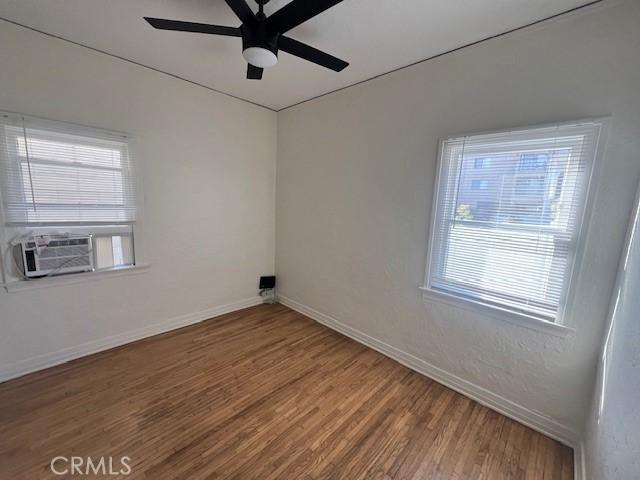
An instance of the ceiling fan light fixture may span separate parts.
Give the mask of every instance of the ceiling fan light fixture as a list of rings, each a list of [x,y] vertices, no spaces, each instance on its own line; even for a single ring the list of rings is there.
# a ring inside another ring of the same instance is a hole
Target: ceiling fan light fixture
[[[252,65],[256,67],[263,68],[268,68],[273,66],[277,64],[278,59],[277,55],[267,48],[257,47],[249,47],[243,50],[243,56],[246,61]]]
[[[247,4],[247,0],[224,0],[242,23],[239,27],[234,27],[149,17],[143,17],[152,27],[157,29],[237,37],[241,37],[243,57],[248,62],[246,76],[247,80],[261,80],[265,68],[274,67],[278,62],[278,52],[282,51],[338,73],[348,66],[347,62],[299,41],[284,35],[284,34],[344,0],[292,0],[267,18],[264,12],[264,6],[270,0],[253,0],[259,5],[257,13]]]

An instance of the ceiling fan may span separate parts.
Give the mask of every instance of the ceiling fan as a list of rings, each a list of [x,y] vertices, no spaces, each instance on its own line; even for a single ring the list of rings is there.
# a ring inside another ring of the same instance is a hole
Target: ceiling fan
[[[144,17],[149,24],[157,29],[242,37],[243,55],[248,64],[247,79],[261,80],[263,73],[263,69],[273,66],[277,63],[279,51],[283,51],[337,72],[341,71],[349,65],[345,61],[284,35],[285,33],[344,0],[294,0],[267,18],[262,8],[270,0],[255,0],[259,7],[258,14],[254,13],[244,0],[224,0],[242,22],[241,27],[232,27],[155,18]]]

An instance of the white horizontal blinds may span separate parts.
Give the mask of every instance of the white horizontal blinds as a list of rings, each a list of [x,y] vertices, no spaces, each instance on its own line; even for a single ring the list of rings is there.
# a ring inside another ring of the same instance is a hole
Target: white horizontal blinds
[[[6,223],[19,225],[86,224],[106,223],[113,224],[134,222],[136,215],[133,171],[125,136],[103,131],[44,120],[5,114],[0,117],[0,182]]]
[[[600,129],[598,123],[584,123],[455,138],[445,141],[442,145],[440,174],[428,285],[432,289],[521,312],[554,321],[563,303],[582,217],[592,164]]]

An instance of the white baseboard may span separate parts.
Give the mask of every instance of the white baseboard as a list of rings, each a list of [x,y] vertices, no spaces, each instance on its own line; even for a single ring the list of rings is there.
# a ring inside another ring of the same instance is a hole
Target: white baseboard
[[[443,370],[421,359],[355,329],[327,315],[285,296],[279,295],[278,299],[280,303],[313,319],[324,325],[357,341],[440,383],[490,408],[570,447],[574,448],[574,458],[579,457],[579,435],[569,427],[551,418],[527,408],[475,384]]]
[[[127,332],[75,346],[54,352],[41,355],[0,367],[0,382],[67,362],[71,360],[119,346],[138,340],[204,321],[221,315],[262,303],[263,299],[257,296],[239,301],[231,304],[209,308],[205,310],[178,316],[165,321]]]

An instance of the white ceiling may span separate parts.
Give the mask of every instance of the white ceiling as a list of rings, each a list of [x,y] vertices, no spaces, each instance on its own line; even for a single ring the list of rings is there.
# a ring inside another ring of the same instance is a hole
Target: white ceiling
[[[587,0],[347,0],[291,31],[288,35],[349,61],[351,65],[341,73],[336,73],[283,53],[276,67],[266,70],[262,81],[245,80],[246,65],[241,55],[241,42],[239,38],[154,30],[141,17],[148,16],[233,26],[240,24],[223,0],[0,0],[0,17],[176,75],[212,88],[277,110],[308,99],[364,80],[449,50],[531,23],[584,4]],[[291,0],[273,0],[264,8],[268,16]],[[253,0],[248,3],[256,10]]]

